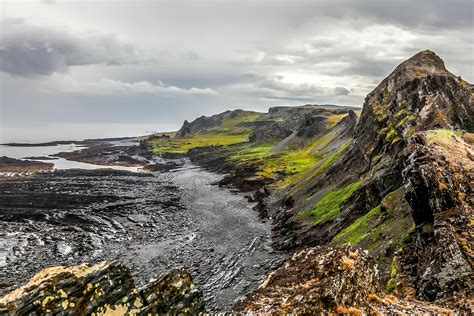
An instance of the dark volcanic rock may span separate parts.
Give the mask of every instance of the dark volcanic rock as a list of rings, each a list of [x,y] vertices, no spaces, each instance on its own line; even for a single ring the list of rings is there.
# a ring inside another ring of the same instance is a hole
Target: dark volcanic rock
[[[10,315],[43,314],[47,313],[68,315],[101,313],[132,314],[138,315],[159,314],[197,314],[204,311],[204,301],[201,293],[195,286],[190,275],[184,268],[173,270],[148,284],[143,289],[137,289],[129,271],[126,267],[117,263],[102,262],[94,265],[84,264],[77,266],[48,268],[35,275],[27,284],[0,298],[0,313],[5,313]]]
[[[408,158],[413,149],[408,140],[415,132],[429,129],[454,127],[471,132],[473,128],[474,108],[469,86],[447,71],[441,59],[433,52],[425,51],[417,54],[400,65],[367,96],[360,119],[354,132],[352,143],[344,154],[326,170],[303,185],[299,185],[300,190],[285,194],[279,204],[287,209],[284,202],[291,198],[294,202],[289,209],[276,214],[276,228],[277,246],[284,248],[289,248],[328,242],[340,231],[379,204],[386,195],[400,188],[403,184],[402,172],[408,163]],[[293,217],[299,212],[315,204],[327,191],[328,187],[339,188],[356,179],[363,179],[360,186],[347,201],[342,204],[339,216],[316,227],[309,227]]]
[[[2,174],[23,175],[27,175],[34,174],[38,172],[43,172],[52,171],[54,166],[52,163],[48,163],[37,161],[20,160],[4,156],[0,158],[0,177]]]
[[[470,147],[453,134],[444,136],[426,132],[417,134],[411,139],[416,149],[410,157],[410,163],[405,171],[404,176],[408,189],[406,197],[412,208],[413,217],[417,226],[411,235],[411,242],[405,246],[400,259],[400,264],[405,280],[405,285],[411,283],[418,298],[426,300],[433,300],[442,298],[455,292],[472,292],[472,285],[474,254],[474,242],[472,226],[474,219],[473,181],[474,177],[474,153]],[[404,292],[411,292],[405,288]]]

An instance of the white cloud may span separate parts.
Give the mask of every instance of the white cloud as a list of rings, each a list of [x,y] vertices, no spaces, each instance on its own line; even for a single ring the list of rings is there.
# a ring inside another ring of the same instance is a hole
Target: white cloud
[[[51,93],[56,93],[60,92],[72,95],[76,94],[97,95],[113,95],[122,94],[126,95],[139,94],[151,94],[159,96],[170,95],[178,96],[183,95],[218,95],[217,91],[209,88],[202,88],[192,87],[187,89],[167,84],[161,81],[154,83],[148,81],[124,82],[119,80],[105,79],[93,82],[78,81],[69,75],[57,74],[52,74],[51,80],[42,85],[42,90]]]

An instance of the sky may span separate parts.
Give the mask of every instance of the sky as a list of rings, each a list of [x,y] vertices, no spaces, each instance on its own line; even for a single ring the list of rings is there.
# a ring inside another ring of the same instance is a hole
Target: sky
[[[22,142],[141,135],[152,132],[177,130],[184,120],[238,108],[265,112],[272,105],[333,104],[362,106],[366,95],[402,61],[425,49],[433,50],[442,58],[450,71],[474,83],[474,0],[405,0],[256,1],[238,0],[190,1],[112,0],[90,1],[0,1],[0,142]]]

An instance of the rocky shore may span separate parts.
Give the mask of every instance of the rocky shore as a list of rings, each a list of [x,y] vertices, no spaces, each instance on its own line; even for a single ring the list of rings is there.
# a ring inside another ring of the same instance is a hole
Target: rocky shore
[[[205,171],[189,163],[186,159],[170,160],[154,157],[148,152],[143,156],[138,155],[144,150],[139,146],[109,146],[102,144],[91,149],[58,155],[81,159],[87,155],[90,162],[116,163],[112,158],[117,157],[120,163],[130,163],[125,156],[131,153],[136,161],[147,161],[147,172],[132,172],[108,169],[83,170],[75,169],[33,174],[27,177],[13,177],[0,182],[0,281],[0,294],[5,294],[22,284],[43,268],[61,265],[74,265],[86,262],[97,263],[105,260],[119,262],[129,268],[138,286],[143,286],[151,279],[176,267],[186,266],[205,297],[207,310],[230,310],[234,301],[243,297],[255,289],[268,272],[276,268],[286,256],[282,253],[276,253],[271,249],[269,225],[258,221],[257,215],[242,194],[236,194],[227,189],[212,185],[221,180],[222,176]]]

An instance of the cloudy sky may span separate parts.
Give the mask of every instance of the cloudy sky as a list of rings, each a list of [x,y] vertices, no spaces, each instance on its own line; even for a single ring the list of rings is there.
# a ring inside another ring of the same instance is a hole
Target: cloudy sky
[[[237,108],[265,111],[269,106],[326,103],[361,106],[365,95],[398,64],[418,51],[431,49],[443,58],[449,70],[473,82],[474,41],[473,0],[341,1],[248,1],[244,0],[184,1],[109,0],[93,1],[0,1],[0,63],[1,141],[26,141],[135,135],[178,128],[184,120]]]

